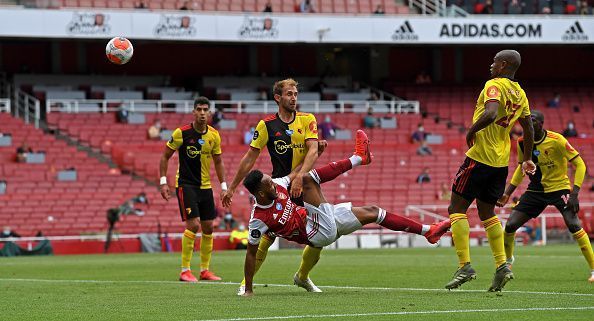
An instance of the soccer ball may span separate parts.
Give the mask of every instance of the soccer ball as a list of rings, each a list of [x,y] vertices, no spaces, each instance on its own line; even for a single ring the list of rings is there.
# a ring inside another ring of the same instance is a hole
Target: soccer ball
[[[106,46],[106,55],[108,60],[113,63],[118,65],[122,65],[127,63],[131,59],[133,55],[133,47],[131,42],[127,39],[123,37],[115,37],[108,42]]]

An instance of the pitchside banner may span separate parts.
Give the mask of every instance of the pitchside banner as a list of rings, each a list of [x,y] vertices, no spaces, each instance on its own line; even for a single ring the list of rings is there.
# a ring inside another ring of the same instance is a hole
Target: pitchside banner
[[[141,11],[77,10],[0,9],[0,37],[65,38],[88,38],[105,39],[116,36],[123,36],[133,39],[154,39],[190,41],[309,43],[425,44],[590,44],[594,43],[594,17],[574,16],[474,16],[467,18],[448,18],[412,16],[342,16],[304,15],[272,15],[259,13],[247,14],[217,13],[213,14],[183,11],[167,11],[157,12]]]

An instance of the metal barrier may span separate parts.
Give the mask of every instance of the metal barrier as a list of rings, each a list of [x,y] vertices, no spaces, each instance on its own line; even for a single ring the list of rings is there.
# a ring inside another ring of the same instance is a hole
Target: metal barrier
[[[0,99],[0,112],[5,112],[10,114],[11,112],[11,100],[9,99]]]
[[[132,112],[154,112],[158,113],[174,111],[180,113],[190,113],[193,108],[193,100],[145,100],[123,99],[46,99],[46,113],[57,112],[75,113],[86,112],[113,112],[123,108]],[[385,101],[351,101],[343,100],[341,101],[299,101],[300,110],[315,113],[325,112],[330,113],[341,113],[350,112],[365,113],[369,107],[374,108],[375,112],[396,114],[405,113],[420,113],[420,105],[418,101],[399,101],[395,100]],[[227,100],[212,100],[211,109],[219,109],[225,112],[240,113],[268,113],[276,111],[278,107],[274,101],[249,101]]]

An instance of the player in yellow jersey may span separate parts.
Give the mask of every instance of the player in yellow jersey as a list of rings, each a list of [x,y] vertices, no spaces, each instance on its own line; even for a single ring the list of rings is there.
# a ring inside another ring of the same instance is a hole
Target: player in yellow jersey
[[[579,154],[562,135],[543,128],[544,116],[540,111],[532,111],[532,120],[535,132],[535,142],[531,156],[537,167],[536,173],[530,177],[530,183],[525,193],[521,196],[519,204],[514,207],[505,227],[505,247],[507,262],[512,265],[514,258],[513,253],[516,230],[532,218],[536,218],[549,205],[554,205],[562,215],[567,227],[577,242],[591,270],[589,281],[594,283],[594,255],[588,235],[582,228],[578,217],[579,207],[578,195],[586,172],[586,166]],[[497,203],[498,206],[504,206],[523,179],[521,167],[518,166],[509,185]],[[572,189],[567,173],[569,161],[575,166],[575,171]],[[518,159],[523,159],[522,149],[524,141],[518,140]]]
[[[318,142],[317,122],[313,114],[297,112],[298,91],[297,89],[298,83],[291,78],[275,82],[273,89],[274,99],[278,106],[278,112],[274,115],[268,116],[259,122],[254,133],[250,147],[240,162],[238,170],[228,190],[223,197],[223,206],[230,206],[232,197],[237,187],[253,167],[263,148],[267,147],[273,167],[272,178],[279,178],[289,175],[292,171],[296,172],[295,178],[290,182],[290,195],[296,204],[303,205],[301,197],[303,177],[311,170],[318,157],[318,152],[322,152],[325,146],[325,142]],[[319,259],[322,248],[306,246],[303,252],[301,265],[294,277],[294,283],[310,292],[321,292],[309,278],[309,273]],[[273,244],[275,237],[271,235],[266,235],[259,244],[257,255],[256,272],[264,261],[269,247]],[[245,280],[244,278],[237,294],[242,295],[245,290]]]
[[[522,164],[522,171],[534,174],[535,166],[529,155],[533,144],[533,131],[528,100],[524,91],[514,79],[521,62],[520,54],[513,50],[503,50],[496,54],[490,69],[492,78],[486,82],[476,104],[472,125],[467,134],[466,139],[469,149],[466,154],[467,157],[457,173],[453,183],[451,201],[448,211],[450,216],[452,236],[459,262],[459,267],[452,279],[445,287],[450,290],[456,288],[464,283],[476,278],[476,273],[470,264],[469,233],[470,229],[466,213],[469,206],[476,199],[478,214],[483,224],[494,257],[496,268],[495,275],[489,291],[500,291],[513,275],[506,262],[503,237],[503,229],[499,220],[494,211],[495,204],[504,192],[510,154],[510,131],[517,119],[523,127],[525,155]]]
[[[194,103],[193,114],[195,120],[191,123],[177,128],[173,133],[171,138],[167,143],[160,161],[160,191],[163,198],[168,201],[170,197],[170,190],[166,178],[169,160],[175,151],[179,151],[179,165],[176,177],[176,193],[181,217],[186,226],[182,239],[182,260],[180,281],[191,282],[197,282],[197,278],[192,273],[190,267],[197,232],[201,227],[200,247],[201,267],[200,280],[222,280],[208,269],[209,268],[213,244],[213,221],[216,217],[215,207],[210,176],[210,163],[214,160],[215,168],[223,193],[227,188],[224,165],[222,158],[221,139],[217,130],[207,124],[210,113],[210,101],[205,97],[199,97]]]

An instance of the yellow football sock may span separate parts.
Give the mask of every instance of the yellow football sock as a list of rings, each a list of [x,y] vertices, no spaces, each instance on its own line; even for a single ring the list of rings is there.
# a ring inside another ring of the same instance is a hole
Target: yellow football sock
[[[497,268],[501,265],[506,262],[506,254],[504,246],[503,228],[497,216],[492,217],[482,222],[485,229],[495,262]]]
[[[269,237],[265,235],[261,238],[256,255],[256,259],[254,277],[266,258],[269,247],[274,243],[275,239],[273,238],[269,238]],[[245,285],[245,278],[241,281],[241,285]]]
[[[506,258],[510,260],[513,255],[515,244],[515,232],[511,233],[504,232],[504,243]]]
[[[577,241],[579,247],[582,252],[584,257],[588,263],[591,270],[594,270],[594,255],[592,247],[588,236],[583,228],[573,234],[574,239]]]
[[[309,277],[309,273],[313,268],[319,260],[321,253],[322,248],[318,248],[312,247],[308,245],[304,249],[300,266],[298,272],[298,276],[300,280],[305,280]]]
[[[186,229],[184,232],[182,239],[182,266],[181,264],[182,269],[190,269],[190,265],[194,249],[194,245],[196,234],[190,230]]]
[[[461,268],[465,264],[470,262],[469,240],[470,228],[467,218],[467,214],[458,213],[448,215],[450,216],[451,228],[452,236],[456,250],[457,255],[459,260],[459,267]]]
[[[201,261],[200,265],[201,271],[206,270],[210,269],[209,268],[211,257],[213,246],[213,235],[211,234],[206,234],[202,233],[201,237],[200,246],[200,253]]]

